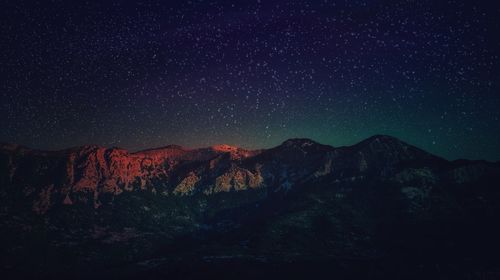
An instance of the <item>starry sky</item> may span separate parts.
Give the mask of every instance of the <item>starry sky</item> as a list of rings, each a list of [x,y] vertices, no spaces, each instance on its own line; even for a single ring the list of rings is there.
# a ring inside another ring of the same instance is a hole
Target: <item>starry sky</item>
[[[0,3],[0,141],[20,144],[43,149],[59,149],[86,144],[121,147],[136,150],[173,144],[195,147],[224,143],[250,148],[270,148],[291,137],[304,137],[335,146],[350,145],[375,134],[389,134],[448,159],[462,158],[500,160],[500,5],[492,1],[352,1],[258,1],[84,1],[6,1]]]

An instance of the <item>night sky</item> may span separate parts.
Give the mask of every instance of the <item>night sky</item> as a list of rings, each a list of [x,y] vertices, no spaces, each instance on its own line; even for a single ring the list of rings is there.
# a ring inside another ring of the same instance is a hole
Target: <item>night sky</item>
[[[260,1],[149,1],[135,3],[94,1],[3,1],[0,5],[0,141],[20,144],[43,149],[59,149],[86,144],[123,147],[132,150],[175,144],[190,147],[198,147],[224,143],[250,148],[264,148],[274,146],[291,137],[306,137],[333,146],[350,145],[375,134],[389,134],[448,159],[462,158],[500,160],[500,4],[491,1]]]

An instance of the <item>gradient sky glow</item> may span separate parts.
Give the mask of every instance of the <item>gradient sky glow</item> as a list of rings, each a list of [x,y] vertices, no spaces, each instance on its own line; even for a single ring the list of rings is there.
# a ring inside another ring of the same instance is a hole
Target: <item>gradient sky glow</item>
[[[262,1],[147,1],[130,4],[125,1],[28,1],[3,1],[0,5],[0,128],[0,141],[17,143],[41,149],[58,149],[90,143],[136,150],[172,144],[194,147],[225,143],[251,148],[271,147],[293,137],[305,137],[334,146],[349,145],[375,134],[389,134],[448,159],[462,158],[500,160],[500,4],[488,1]]]

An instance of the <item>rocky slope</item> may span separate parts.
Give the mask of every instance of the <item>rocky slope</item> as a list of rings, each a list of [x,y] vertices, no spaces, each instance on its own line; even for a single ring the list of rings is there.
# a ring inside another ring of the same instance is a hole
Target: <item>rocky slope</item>
[[[500,266],[492,256],[500,247],[496,237],[500,232],[495,225],[500,215],[499,200],[500,164],[481,161],[447,161],[390,136],[377,135],[349,147],[333,147],[320,144],[308,139],[291,139],[272,149],[252,151],[226,145],[197,149],[189,149],[174,145],[132,153],[123,149],[86,146],[57,151],[40,151],[9,144],[0,144],[0,233],[2,249],[1,268],[19,273],[27,268],[48,277],[63,270],[68,273],[104,271],[114,276],[125,271],[134,275],[154,275],[161,279],[175,267],[186,267],[188,273],[204,269],[222,266],[225,272],[260,269],[267,274],[270,266],[287,266],[293,276],[296,266],[288,267],[290,263],[312,262],[314,269],[326,269],[347,261],[349,265],[336,268],[348,274],[360,271],[358,265],[395,264],[384,268],[407,279],[414,271],[462,275],[466,266],[472,274],[491,267],[478,267],[478,263]],[[237,266],[228,270],[227,263]]]
[[[256,151],[248,151],[240,148],[223,145],[208,148],[192,150],[173,145],[134,153],[118,148],[107,148],[96,146],[86,146],[51,152],[32,150],[14,145],[4,144],[0,147],[0,164],[1,184],[3,189],[14,189],[21,192],[29,199],[33,199],[33,210],[39,213],[44,213],[53,205],[91,201],[97,209],[106,197],[119,195],[124,192],[137,191],[146,191],[166,195],[188,195],[202,191],[213,192],[228,191],[233,188],[242,189],[259,187],[262,179],[257,171],[252,172],[236,167],[240,161],[260,153]]]

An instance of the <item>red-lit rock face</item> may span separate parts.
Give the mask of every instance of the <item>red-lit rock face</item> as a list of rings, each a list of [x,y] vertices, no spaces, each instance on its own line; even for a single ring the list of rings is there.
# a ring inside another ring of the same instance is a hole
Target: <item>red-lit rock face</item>
[[[68,161],[69,168],[71,176],[68,181],[73,182],[71,190],[77,192],[86,191],[118,194],[124,191],[131,191],[135,189],[145,190],[153,187],[151,181],[154,180],[162,180],[166,182],[170,180],[170,174],[184,159],[191,151],[180,148],[166,147],[168,148],[151,150],[131,154],[127,150],[98,148],[88,150],[86,149],[70,154]]]
[[[230,155],[231,159],[235,160],[248,158],[256,155],[260,153],[260,151],[256,151],[246,150],[235,146],[231,146],[226,144],[224,144],[220,145],[212,146],[211,148],[214,152],[219,153],[227,153]]]
[[[95,208],[100,206],[100,196],[107,194],[118,195],[124,192],[137,191],[150,191],[164,195],[191,195],[203,190],[199,183],[202,178],[214,182],[206,191],[211,193],[232,190],[232,185],[237,185],[235,189],[245,189],[240,185],[256,181],[239,178],[243,175],[251,177],[258,176],[247,170],[233,173],[229,167],[230,162],[244,159],[259,153],[225,145],[216,146],[204,149],[186,149],[179,146],[169,146],[162,148],[130,153],[126,150],[115,148],[109,149],[97,146],[86,146],[55,152],[43,152],[30,150],[14,145],[3,145],[1,151],[6,162],[5,171],[5,176],[6,185],[19,185],[27,195],[37,194],[33,208],[37,213],[44,213],[52,204],[59,203],[70,205],[80,200],[93,200]],[[44,178],[50,178],[50,184],[46,183]],[[257,187],[256,183],[250,183],[251,187]]]

